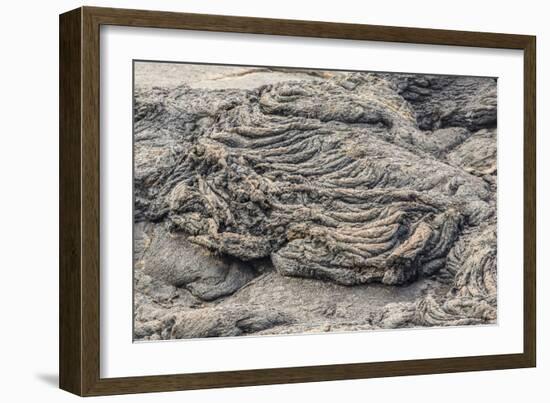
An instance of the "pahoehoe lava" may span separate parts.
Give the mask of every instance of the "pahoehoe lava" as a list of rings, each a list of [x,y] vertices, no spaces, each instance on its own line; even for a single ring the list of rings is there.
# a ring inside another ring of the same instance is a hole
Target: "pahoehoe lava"
[[[135,339],[158,339],[341,330],[484,324],[496,322],[496,79],[488,78],[382,73],[338,73],[298,79],[289,73],[290,79],[251,88],[206,89],[183,86],[135,89],[134,116],[135,273]],[[282,292],[286,284],[294,290],[301,284],[312,298],[308,313],[299,313],[300,306],[264,304],[258,294]],[[366,299],[363,307],[358,293],[390,292],[395,296],[423,280],[423,288],[415,294],[378,304]],[[348,316],[336,301],[326,302],[337,294],[354,294]]]

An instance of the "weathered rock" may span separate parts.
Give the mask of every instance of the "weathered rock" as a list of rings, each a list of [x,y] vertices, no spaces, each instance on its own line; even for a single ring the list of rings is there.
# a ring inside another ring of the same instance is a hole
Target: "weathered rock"
[[[496,78],[459,76],[400,74],[385,73],[380,75],[394,84],[398,93],[411,104],[417,115],[418,127],[423,130],[430,130],[448,127],[465,127],[472,131],[490,127],[496,127],[497,119],[497,91]]]
[[[496,148],[497,144],[496,137],[496,130],[492,129],[484,129],[475,133],[464,142],[457,147],[447,155],[447,159],[450,163],[463,169],[467,172],[480,177],[495,174],[497,169]]]
[[[241,104],[217,109],[216,123],[194,141],[175,168],[166,169],[160,176],[163,184],[149,203],[150,216],[157,217],[167,214],[173,230],[189,234],[189,241],[244,261],[271,256],[276,267],[282,274],[329,279],[348,285],[376,281],[390,284],[401,284],[416,278],[419,273],[434,271],[444,263],[444,257],[459,232],[463,213],[469,203],[483,203],[490,196],[485,182],[426,155],[412,153],[411,131],[418,136],[413,113],[401,97],[394,93],[385,81],[373,76],[352,75],[347,78],[320,82],[290,83],[265,87],[248,95]],[[165,112],[167,122],[179,120],[169,112]],[[138,189],[146,187],[137,177]],[[179,92],[177,99],[182,102],[184,92]],[[194,104],[195,94],[188,102]]]
[[[416,326],[457,326],[493,323],[497,317],[497,302],[496,229],[494,225],[490,224],[464,235],[455,245],[447,257],[446,268],[454,277],[453,285],[445,296],[436,297],[431,293],[413,303],[405,303],[389,304],[376,317],[373,322],[384,328],[392,328]]]
[[[135,221],[151,223],[138,269],[152,279],[141,292],[143,304],[155,301],[163,307],[138,312],[140,339],[226,336],[418,326],[436,326],[490,323],[496,320],[496,80],[488,78],[387,74],[339,73],[279,82],[250,89],[196,89],[185,86],[162,89],[141,89],[135,93]],[[369,310],[361,298],[348,307],[350,315],[336,316],[337,309],[326,301],[352,293],[345,287],[324,288],[318,281],[318,292],[292,287],[293,279],[306,284],[308,278],[326,280],[377,294],[372,282],[391,286],[417,283],[414,294],[401,291]],[[284,285],[303,299],[277,299],[272,266],[279,275],[301,278],[282,280]],[[177,308],[175,293],[188,291],[201,302],[189,300]],[[278,302],[268,309],[260,294]],[[271,284],[259,280],[256,276],[267,271]]]
[[[453,149],[461,144],[470,136],[470,132],[466,129],[461,127],[448,127],[450,128],[439,129],[432,131],[421,132],[421,133],[414,137],[414,144],[422,150],[425,150],[439,159],[443,159]]]

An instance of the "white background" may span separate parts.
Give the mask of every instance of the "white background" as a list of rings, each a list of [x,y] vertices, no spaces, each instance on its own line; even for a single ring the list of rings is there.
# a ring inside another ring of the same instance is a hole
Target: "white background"
[[[516,353],[523,351],[523,291],[522,255],[514,246],[523,244],[523,164],[522,151],[523,109],[523,52],[511,50],[483,50],[476,48],[380,43],[235,34],[228,34],[120,27],[104,27],[101,32],[101,153],[101,280],[101,377],[115,377],[332,364]],[[216,63],[274,65],[383,71],[400,70],[415,72],[488,76],[498,77],[498,262],[498,280],[499,302],[498,325],[439,329],[431,328],[293,336],[224,338],[131,344],[132,322],[132,139],[132,58],[155,60],[172,60]]]
[[[9,402],[26,401],[53,402],[77,401],[75,397],[56,389],[57,378],[58,186],[58,79],[58,14],[82,4],[76,1],[38,2],[21,1],[3,4],[1,81],[2,143],[0,160],[2,192],[2,293],[2,335],[0,339],[2,399]],[[546,21],[548,13],[542,1],[486,2],[466,0],[447,6],[438,1],[388,1],[364,2],[340,0],[336,2],[279,1],[275,2],[243,1],[135,1],[97,2],[87,3],[95,5],[284,18],[310,19],[330,21],[537,34],[538,38],[538,207],[538,325],[538,368],[533,369],[304,384],[101,398],[101,401],[142,402],[164,401],[253,402],[363,400],[446,402],[489,399],[500,402],[547,401],[549,395],[545,382],[550,374],[550,353],[547,348],[550,330],[550,316],[545,312],[550,300],[549,274],[543,270],[550,264],[548,248],[544,249],[550,240],[550,235],[543,228],[550,223],[550,214],[541,207],[550,202],[546,174],[550,169],[550,158],[542,158],[550,153],[550,140],[542,134],[550,132],[550,118],[542,113],[550,107],[549,78],[544,73],[550,70],[550,29]]]

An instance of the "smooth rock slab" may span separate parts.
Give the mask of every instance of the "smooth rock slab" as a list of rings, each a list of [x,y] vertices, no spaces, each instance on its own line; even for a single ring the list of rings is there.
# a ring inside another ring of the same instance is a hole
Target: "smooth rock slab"
[[[172,339],[191,338],[224,337],[238,336],[257,332],[268,329],[291,322],[291,318],[280,312],[275,308],[260,308],[252,309],[244,307],[236,307],[226,308],[221,307],[217,308],[207,308],[190,311],[178,314],[175,323],[172,328],[171,335]]]
[[[181,234],[172,234],[162,225],[157,225],[153,234],[151,243],[144,257],[145,273],[152,277],[175,287],[184,287],[197,297],[207,301],[231,294],[254,278],[256,274],[251,265],[234,259],[216,256],[204,248],[193,244],[187,241],[185,236]]]

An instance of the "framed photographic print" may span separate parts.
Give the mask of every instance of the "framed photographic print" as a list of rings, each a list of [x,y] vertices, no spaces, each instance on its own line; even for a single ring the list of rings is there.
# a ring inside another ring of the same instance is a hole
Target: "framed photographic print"
[[[531,367],[536,365],[535,220],[535,36],[83,7],[60,15],[60,388],[83,396]]]

